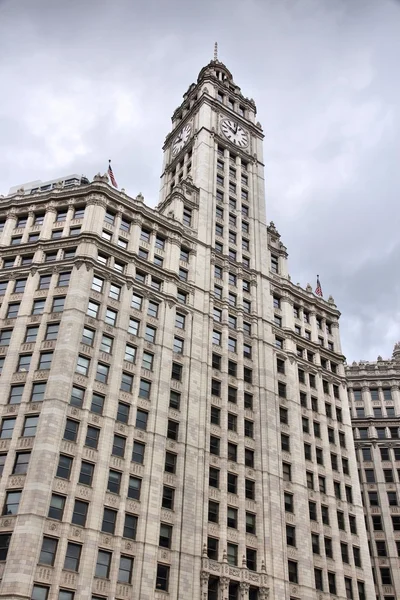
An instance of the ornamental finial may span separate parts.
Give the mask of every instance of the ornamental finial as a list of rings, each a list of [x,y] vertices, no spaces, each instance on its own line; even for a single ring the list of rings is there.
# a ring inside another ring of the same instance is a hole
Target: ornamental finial
[[[218,59],[218,44],[219,43],[215,42],[214,47],[214,61],[217,61]]]

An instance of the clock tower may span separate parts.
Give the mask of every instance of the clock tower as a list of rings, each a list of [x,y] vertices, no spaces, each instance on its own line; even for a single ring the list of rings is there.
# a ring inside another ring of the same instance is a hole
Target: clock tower
[[[172,131],[168,134],[163,148],[164,156],[159,209],[170,213],[179,220],[183,219],[183,209],[179,202],[181,188],[188,182],[198,189],[198,206],[193,215],[192,223],[197,231],[198,239],[211,246],[216,240],[223,245],[223,255],[229,255],[229,246],[236,254],[237,261],[242,263],[242,252],[246,253],[246,242],[240,243],[240,231],[246,233],[248,227],[254,230],[253,243],[248,239],[248,249],[252,257],[251,267],[261,266],[261,259],[257,250],[261,234],[258,230],[257,222],[265,225],[264,169],[263,160],[263,133],[260,123],[256,122],[256,107],[254,101],[243,96],[229,69],[216,58],[200,71],[196,84],[191,84],[184,96],[183,103],[175,111],[172,118]],[[229,216],[231,228],[222,226],[215,231],[212,225],[221,220],[220,214]],[[235,240],[234,229],[239,232]],[[241,220],[247,221],[241,228]]]

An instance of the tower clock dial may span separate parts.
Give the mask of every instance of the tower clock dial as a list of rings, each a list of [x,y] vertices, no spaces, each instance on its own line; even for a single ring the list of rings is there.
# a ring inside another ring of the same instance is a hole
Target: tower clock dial
[[[189,139],[191,131],[191,124],[186,124],[181,130],[178,135],[175,139],[173,143],[172,150],[172,155],[175,156],[181,151]]]
[[[243,148],[249,145],[249,137],[247,132],[243,129],[241,125],[230,119],[224,119],[221,123],[221,130],[227,139],[232,142],[239,147]]]

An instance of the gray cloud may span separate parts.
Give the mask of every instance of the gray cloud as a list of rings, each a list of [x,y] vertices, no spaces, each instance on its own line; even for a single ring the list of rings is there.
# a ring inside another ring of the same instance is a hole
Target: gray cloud
[[[266,136],[265,146],[267,218],[274,220],[290,253],[290,270],[293,281],[315,285],[315,274],[319,272],[325,295],[333,294],[342,314],[343,350],[349,360],[389,355],[400,334],[399,246],[400,132],[400,86],[397,75],[400,46],[400,4],[393,0],[218,0],[188,1],[88,0],[21,0],[0,0],[0,79],[3,91],[0,103],[0,193],[7,193],[9,186],[39,178],[44,180],[73,171],[91,176],[106,169],[108,158],[112,158],[117,181],[133,196],[141,190],[152,207],[157,203],[162,157],[161,147],[170,127],[170,116],[181,100],[182,94],[212,56],[214,40],[219,40],[220,58],[231,69],[244,94],[255,99]]]

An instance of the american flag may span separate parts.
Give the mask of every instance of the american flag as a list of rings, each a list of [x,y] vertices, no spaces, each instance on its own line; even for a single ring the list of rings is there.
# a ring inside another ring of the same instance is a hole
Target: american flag
[[[118,188],[118,186],[115,178],[113,172],[111,165],[111,161],[109,161],[108,174],[110,178],[112,185],[116,188]]]
[[[323,297],[323,294],[321,285],[319,279],[319,275],[317,275],[317,286],[315,290],[315,294],[321,297]]]

